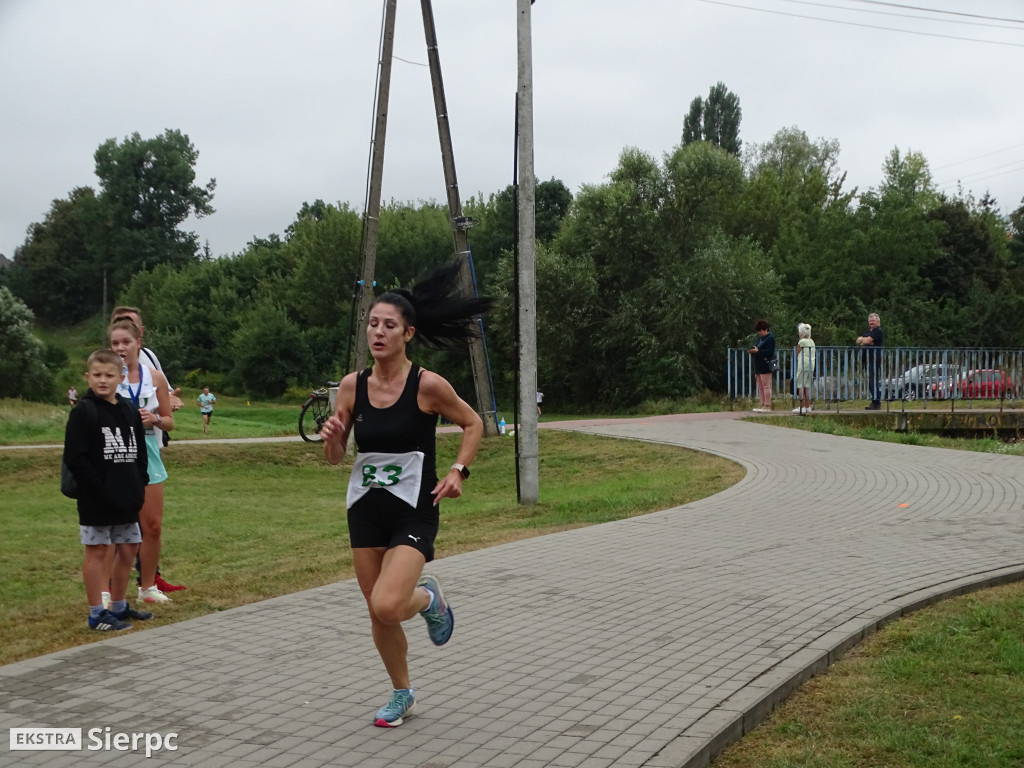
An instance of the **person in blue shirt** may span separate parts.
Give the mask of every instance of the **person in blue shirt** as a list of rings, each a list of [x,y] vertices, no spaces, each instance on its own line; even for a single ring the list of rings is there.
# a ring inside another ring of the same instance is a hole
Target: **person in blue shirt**
[[[203,420],[203,429],[204,433],[208,433],[214,404],[217,398],[211,394],[208,386],[204,386],[201,394],[197,396],[197,401],[200,406],[200,410]]]

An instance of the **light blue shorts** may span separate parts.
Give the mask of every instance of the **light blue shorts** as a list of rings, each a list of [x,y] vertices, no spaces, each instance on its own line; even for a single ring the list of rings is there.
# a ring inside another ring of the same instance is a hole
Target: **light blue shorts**
[[[123,524],[99,526],[80,525],[80,540],[83,545],[95,545],[128,544],[141,542],[141,533],[138,522],[129,524]]]
[[[149,485],[163,483],[167,479],[168,474],[161,458],[162,436],[160,433],[153,435],[146,434],[147,462],[147,471],[149,475]]]

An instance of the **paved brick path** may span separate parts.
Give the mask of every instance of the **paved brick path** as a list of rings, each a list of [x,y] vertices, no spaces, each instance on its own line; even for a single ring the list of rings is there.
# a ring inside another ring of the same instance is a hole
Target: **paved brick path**
[[[389,687],[368,635],[365,607],[353,580],[0,668],[0,726],[110,727],[113,732],[177,732],[177,750],[157,752],[149,762],[141,751],[0,752],[0,765],[93,766],[236,766],[240,768],[555,766],[699,766],[758,722],[776,701],[879,624],[945,595],[1024,576],[1024,459],[876,443],[701,416],[572,425],[583,431],[695,447],[735,459],[749,470],[743,482],[715,497],[651,515],[445,558],[430,568],[442,578],[457,613],[456,633],[447,647],[434,649],[418,621],[409,622],[410,654],[421,714],[395,730],[374,729],[370,719]]]

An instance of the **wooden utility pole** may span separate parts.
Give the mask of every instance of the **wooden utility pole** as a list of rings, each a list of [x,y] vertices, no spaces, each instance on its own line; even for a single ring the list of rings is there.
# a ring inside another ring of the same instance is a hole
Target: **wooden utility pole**
[[[519,504],[529,505],[539,502],[539,464],[538,417],[536,402],[537,385],[535,187],[533,119],[531,0],[517,0],[518,21],[517,26],[518,69],[517,83],[518,147],[518,196],[519,310],[518,314],[519,340],[519,416],[518,433]]]
[[[381,55],[378,64],[378,90],[375,108],[374,130],[369,181],[364,213],[362,247],[363,264],[358,290],[359,313],[355,328],[356,343],[355,370],[362,370],[366,362],[368,344],[365,331],[368,321],[369,310],[374,298],[373,287],[374,282],[385,143],[394,42],[394,31],[397,0],[387,0],[382,35]]]
[[[473,277],[466,231],[472,224],[463,216],[455,166],[450,127],[447,110],[434,19],[430,0],[421,0],[421,4],[429,66],[431,77],[450,220],[453,236],[455,252],[461,263],[460,278],[461,289],[464,296],[474,296],[476,292]],[[485,435],[493,436],[498,434],[494,395],[487,364],[483,338],[472,338],[469,342],[469,351],[477,398],[477,410],[483,422]]]

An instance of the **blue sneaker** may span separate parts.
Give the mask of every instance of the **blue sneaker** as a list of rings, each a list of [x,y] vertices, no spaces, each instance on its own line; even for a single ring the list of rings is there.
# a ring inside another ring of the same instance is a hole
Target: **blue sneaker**
[[[425,575],[418,582],[417,586],[424,587],[433,593],[434,597],[429,606],[419,613],[426,621],[430,638],[435,645],[440,646],[448,642],[453,632],[454,624],[454,616],[450,605],[446,602],[439,582],[435,576]]]
[[[111,615],[122,621],[129,620],[144,621],[152,619],[154,615],[153,613],[146,611],[137,611],[129,606],[127,606],[124,610],[120,612],[110,611]]]
[[[415,714],[415,697],[412,689],[396,690],[392,694],[390,701],[384,706],[379,709],[375,717],[374,725],[380,727],[398,727],[404,722],[404,718]]]
[[[98,631],[122,631],[132,629],[132,624],[117,617],[108,610],[104,608],[97,617],[90,616],[88,620],[88,624],[91,629]]]

